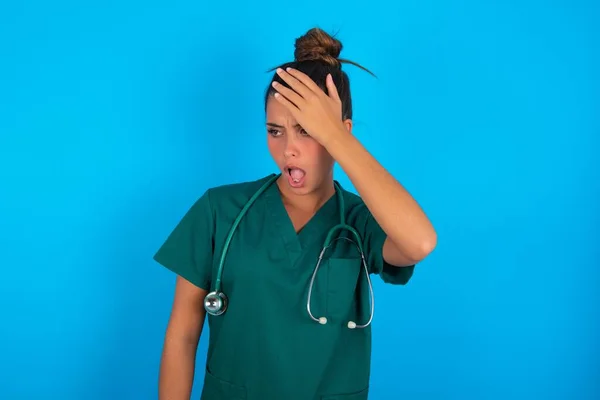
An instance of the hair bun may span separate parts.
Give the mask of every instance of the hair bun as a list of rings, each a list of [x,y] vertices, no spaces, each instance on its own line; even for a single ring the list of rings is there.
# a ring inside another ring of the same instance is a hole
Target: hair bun
[[[294,52],[295,60],[299,62],[306,61],[321,61],[333,66],[341,66],[340,61],[338,59],[342,49],[342,43],[324,31],[318,28],[312,28],[304,35],[296,39]]]

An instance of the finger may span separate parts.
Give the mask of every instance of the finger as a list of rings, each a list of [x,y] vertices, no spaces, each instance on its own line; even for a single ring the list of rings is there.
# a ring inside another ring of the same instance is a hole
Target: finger
[[[326,84],[328,91],[328,96],[337,101],[341,102],[337,88],[334,82],[331,74],[328,74],[326,80]]]
[[[319,86],[307,75],[300,71],[296,69],[290,68],[286,68],[287,72],[292,76],[302,83],[313,92],[316,93],[323,92]]]
[[[282,95],[277,92],[274,94],[274,98],[289,110],[295,118],[295,116],[296,112],[300,110],[291,102]]]
[[[296,91],[292,90],[277,82],[273,82],[272,85],[275,90],[282,95],[291,102],[297,107],[300,108],[304,101],[304,100]]]
[[[305,84],[295,77],[282,69],[278,69],[277,72],[278,74],[287,84],[304,98],[308,98],[313,93]]]

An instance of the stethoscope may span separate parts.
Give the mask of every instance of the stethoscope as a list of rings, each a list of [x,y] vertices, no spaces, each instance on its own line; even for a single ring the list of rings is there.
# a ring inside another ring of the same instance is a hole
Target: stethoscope
[[[369,319],[365,324],[361,325],[353,321],[348,321],[347,325],[349,329],[361,328],[365,328],[370,325],[373,318],[374,310],[374,298],[372,285],[364,253],[360,236],[354,228],[346,224],[345,219],[345,206],[341,190],[337,182],[333,182],[337,193],[340,222],[329,230],[310,281],[306,305],[309,316],[314,321],[324,325],[328,322],[326,317],[322,317],[316,318],[311,311],[311,298],[314,282],[321,263],[328,248],[330,248],[335,240],[342,239],[347,240],[355,245],[360,254],[362,266],[366,276],[369,287],[370,313]],[[221,290],[221,282],[225,259],[229,247],[233,236],[237,227],[248,210],[260,195],[274,182],[279,178],[280,174],[272,177],[257,190],[244,206],[234,221],[226,239],[220,258],[215,281],[214,290],[207,294],[204,300],[204,306],[208,314],[215,316],[219,316],[225,313],[228,306],[228,298]],[[348,230],[356,241],[346,238],[332,238],[340,230]]]

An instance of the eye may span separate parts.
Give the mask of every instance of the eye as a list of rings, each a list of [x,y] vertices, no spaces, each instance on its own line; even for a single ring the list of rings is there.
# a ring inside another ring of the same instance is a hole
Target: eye
[[[303,136],[310,136],[307,131],[301,128],[300,130],[300,134]]]
[[[277,129],[272,128],[268,129],[268,134],[274,137],[276,137],[281,136],[282,132]]]

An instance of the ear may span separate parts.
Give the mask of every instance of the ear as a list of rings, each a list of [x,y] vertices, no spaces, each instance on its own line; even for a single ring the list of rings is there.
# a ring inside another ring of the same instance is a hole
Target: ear
[[[343,121],[344,125],[348,131],[352,134],[353,123],[351,119],[347,119]]]

